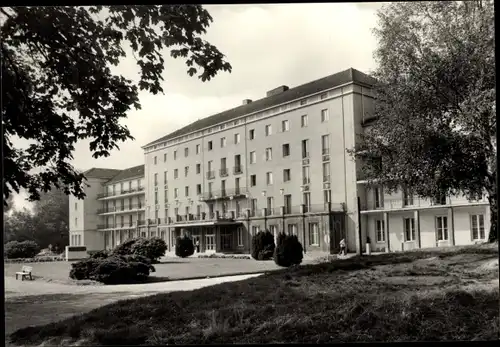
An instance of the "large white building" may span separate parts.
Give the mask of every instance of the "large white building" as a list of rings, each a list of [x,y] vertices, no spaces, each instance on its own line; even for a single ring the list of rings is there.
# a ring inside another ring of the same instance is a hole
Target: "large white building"
[[[266,96],[258,100],[244,100],[240,106],[197,121],[144,146],[145,164],[124,170],[92,169],[85,173],[90,186],[85,200],[70,199],[70,245],[85,245],[90,250],[112,248],[128,238],[157,236],[165,239],[171,250],[177,236],[183,231],[200,240],[202,252],[250,252],[251,235],[266,228],[276,234],[281,231],[297,234],[307,252],[337,252],[339,240],[345,237],[350,251],[363,250],[368,236],[373,250],[395,251],[426,247],[472,244],[487,239],[489,228],[489,208],[486,200],[470,201],[463,197],[439,197],[431,201],[419,198],[408,193],[385,194],[381,188],[368,188],[361,175],[360,162],[353,160],[346,150],[354,147],[356,139],[369,125],[373,107],[372,78],[354,69],[350,69],[292,88],[281,86],[267,92]]]

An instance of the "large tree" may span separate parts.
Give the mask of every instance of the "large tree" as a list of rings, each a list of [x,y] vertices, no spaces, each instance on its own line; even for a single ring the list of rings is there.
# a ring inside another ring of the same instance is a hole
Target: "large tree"
[[[374,114],[376,120],[366,129],[353,153],[364,162],[364,174],[370,183],[382,183],[391,193],[404,185],[420,196],[430,198],[440,194],[464,194],[470,198],[477,198],[486,193],[490,204],[491,214],[490,240],[497,239],[496,109],[494,42],[494,18],[493,1],[465,1],[461,2],[442,1],[438,2],[399,2],[386,5],[378,12],[379,26],[374,30],[379,42],[375,55],[378,64],[374,76],[378,81],[374,89],[376,98]]]
[[[75,143],[80,140],[89,139],[93,157],[106,157],[119,143],[133,138],[127,128],[119,123],[132,108],[139,109],[138,91],[143,89],[154,94],[162,93],[162,75],[165,65],[164,50],[168,49],[172,57],[185,59],[188,75],[196,75],[203,81],[209,80],[220,71],[231,71],[231,67],[219,50],[201,38],[212,20],[210,14],[199,5],[163,5],[159,6],[29,7],[0,8],[1,28],[2,119],[4,135],[3,151],[4,161],[4,205],[12,191],[28,190],[30,200],[38,200],[41,192],[49,190],[54,185],[80,198],[84,197],[84,176],[70,164]],[[111,68],[127,57],[124,48],[129,45],[141,70],[140,81],[136,83],[121,76],[112,74]],[[12,144],[15,137],[30,141],[29,147],[24,151]]]

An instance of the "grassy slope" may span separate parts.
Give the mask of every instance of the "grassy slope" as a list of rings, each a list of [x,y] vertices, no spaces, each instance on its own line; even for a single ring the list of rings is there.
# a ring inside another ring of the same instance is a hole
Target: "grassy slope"
[[[44,326],[24,328],[11,335],[11,341],[18,344],[67,344],[78,341],[84,345],[104,345],[228,343],[323,342],[464,340],[497,339],[498,335],[499,300],[498,285],[491,282],[498,279],[498,267],[486,265],[499,258],[497,249],[491,246],[472,247],[388,254],[341,260],[315,265],[308,265],[276,272],[257,278],[234,283],[226,283],[189,292],[178,292],[122,301],[102,307],[80,316]]]

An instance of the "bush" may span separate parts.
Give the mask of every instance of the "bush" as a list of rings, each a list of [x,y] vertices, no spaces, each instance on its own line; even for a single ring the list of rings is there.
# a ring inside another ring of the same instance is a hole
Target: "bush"
[[[276,264],[280,266],[287,267],[300,264],[303,258],[303,248],[296,235],[287,235],[284,233],[279,233],[277,241],[277,246],[274,253],[274,260]]]
[[[192,240],[189,236],[185,235],[182,237],[178,237],[176,241],[175,252],[176,256],[183,258],[190,256],[194,254],[194,245]]]
[[[252,237],[252,246],[251,255],[253,259],[260,260],[267,260],[272,259],[275,247],[274,235],[267,230],[265,231],[261,231]]]
[[[4,245],[4,253],[5,257],[9,259],[24,258],[32,258],[36,256],[41,250],[37,243],[33,241],[24,241],[20,242],[16,241],[11,241]]]
[[[76,280],[93,280],[101,282],[105,284],[122,284],[142,282],[146,280],[150,273],[156,270],[151,264],[151,259],[138,255],[111,255],[106,258],[89,258],[73,264],[70,272],[69,277]]]
[[[132,254],[132,248],[135,243],[141,239],[136,238],[134,239],[130,239],[117,246],[117,247],[113,249],[112,253],[114,254],[121,255],[128,255]]]
[[[88,253],[91,259],[104,259],[108,258],[111,254],[112,253],[106,250],[101,250],[99,251],[88,251]]]
[[[136,240],[136,242],[132,244],[131,249],[131,254],[143,256],[149,258],[153,262],[157,261],[160,257],[164,256],[167,250],[167,246],[164,240],[159,238],[153,237],[154,238],[143,239],[145,238]]]

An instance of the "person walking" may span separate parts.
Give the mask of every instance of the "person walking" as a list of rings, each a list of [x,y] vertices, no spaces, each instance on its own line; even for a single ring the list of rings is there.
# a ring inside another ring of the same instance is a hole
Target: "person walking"
[[[340,252],[339,255],[341,255],[345,256],[346,254],[346,248],[345,239],[342,239],[339,244],[340,248]]]
[[[200,242],[198,237],[196,240],[196,250],[198,254],[200,251]]]

